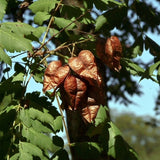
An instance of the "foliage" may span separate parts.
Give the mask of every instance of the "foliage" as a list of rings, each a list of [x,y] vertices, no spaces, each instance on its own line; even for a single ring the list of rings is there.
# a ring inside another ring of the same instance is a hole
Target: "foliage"
[[[151,159],[156,160],[159,158],[159,151],[158,151],[160,146],[159,135],[160,131],[159,126],[151,125],[148,122],[152,121],[153,118],[147,115],[142,117],[134,115],[135,114],[129,113],[118,113],[115,111],[113,111],[112,116],[114,123],[119,127],[123,134],[126,140],[130,143],[132,147],[136,148],[135,149],[139,154],[141,158],[147,160]]]
[[[123,50],[123,57],[121,60],[122,70],[118,73],[106,67],[107,77],[104,77],[106,84],[107,100],[115,99],[120,101],[126,105],[132,102],[126,95],[141,94],[137,86],[135,81],[132,80],[131,75],[139,76],[141,80],[145,78],[150,79],[159,84],[160,68],[159,54],[160,46],[147,35],[147,31],[160,32],[158,27],[160,19],[157,10],[145,2],[137,0],[130,1],[104,0],[97,1],[95,0],[91,1],[85,0],[77,6],[78,1],[70,2],[66,0],[42,0],[32,1],[0,0],[0,18],[1,22],[0,27],[0,60],[2,64],[7,64],[7,66],[3,71],[3,75],[0,86],[0,159],[9,159],[13,160],[18,159],[69,159],[69,153],[67,152],[62,138],[57,135],[62,128],[62,121],[66,130],[65,121],[60,107],[61,114],[58,112],[52,102],[56,96],[59,108],[60,106],[58,99],[59,91],[56,91],[55,97],[49,91],[42,95],[37,91],[30,93],[26,91],[32,77],[36,83],[42,83],[44,71],[47,66],[50,59],[58,57],[66,63],[70,57],[77,55],[83,49],[90,50],[101,64],[102,63],[96,54],[95,43],[98,37],[108,38],[114,31],[114,35],[118,36],[122,44]],[[115,125],[108,120],[108,108],[100,106],[94,122],[89,124],[89,128],[86,134],[91,139],[90,141],[69,143],[69,147],[74,149],[76,154],[81,158],[87,159],[91,157],[94,159],[99,159],[103,156],[107,159],[108,157],[119,160],[124,159],[135,160],[139,159],[135,151],[128,145]],[[138,64],[135,58],[142,55],[143,49],[148,49],[153,56],[154,62],[148,66]],[[33,21],[25,21],[25,17],[28,12],[34,18]],[[98,135],[98,141],[91,140]],[[132,35],[133,41],[127,38]],[[16,57],[21,60],[15,63]],[[13,74],[9,70],[15,70]]]

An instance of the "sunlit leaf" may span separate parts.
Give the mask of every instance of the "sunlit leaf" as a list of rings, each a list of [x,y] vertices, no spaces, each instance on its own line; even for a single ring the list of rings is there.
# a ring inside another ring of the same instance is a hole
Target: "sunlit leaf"
[[[159,82],[160,84],[160,66],[159,66],[157,74],[157,79]]]
[[[144,69],[140,67],[140,66],[133,62],[131,60],[126,58],[122,58],[122,63],[128,72],[129,71],[131,74],[135,75],[139,75],[140,76],[144,73]]]
[[[59,150],[60,149],[62,148],[53,144],[51,138],[46,135],[45,135],[42,133],[36,132],[32,127],[28,128],[24,125],[23,124],[22,135],[22,136],[26,138],[28,142],[29,142],[39,147],[44,150],[48,149],[50,151],[55,152]]]
[[[108,31],[114,28],[115,27],[119,28],[121,25],[124,19],[124,16],[125,18],[127,13],[127,9],[124,5],[123,7],[118,7],[120,8],[116,7],[114,8],[109,10],[98,17],[96,20],[95,27],[96,25],[95,30],[98,31],[101,29],[105,30],[105,31],[109,30]]]
[[[59,28],[64,28],[67,27],[66,29],[73,29],[75,25],[75,23],[72,23],[72,20],[69,20],[61,17],[55,17],[55,21],[54,22]],[[67,26],[68,26],[68,27]]]
[[[17,153],[13,155],[10,159],[11,160],[19,160],[20,153]]]
[[[106,122],[108,119],[107,114],[108,110],[106,106],[100,106],[99,110],[98,111],[97,115],[95,119],[95,126],[97,126],[102,123]]]
[[[158,81],[152,76],[156,76],[154,75],[154,71],[156,70],[156,67],[157,69],[160,64],[160,61],[157,62],[146,69],[141,78],[140,81],[144,79],[144,78],[149,79],[150,79],[155,82],[158,83]]]
[[[0,61],[2,61],[7,64],[11,66],[12,64],[11,58],[6,54],[4,50],[0,47]]]
[[[32,11],[33,13],[42,12],[48,12],[49,13],[53,8],[54,10],[56,3],[59,1],[55,0],[44,0],[46,1],[42,0],[37,0],[39,1],[36,1],[29,6],[29,7]]]
[[[156,68],[160,65],[160,61],[157,62],[149,67],[149,75],[152,76],[154,71],[155,71]]]
[[[7,0],[1,0],[0,3],[1,3],[0,8],[0,20],[2,20],[4,15],[6,11],[7,4]]]
[[[43,156],[43,153],[41,149],[34,145],[30,143],[24,142],[20,142],[19,146],[20,156],[22,158],[23,158],[22,155],[23,153],[33,155],[31,156],[36,156],[42,159],[47,160],[47,158]]]
[[[103,2],[107,4],[107,6],[110,2],[111,3],[115,4],[119,6],[123,5],[124,4],[115,0],[100,0]]]
[[[103,25],[107,23],[107,19],[104,15],[100,15],[96,20],[95,29],[96,31],[100,30]]]
[[[7,50],[8,51],[12,52],[17,51],[32,51],[32,46],[30,41],[13,33],[12,32],[8,32],[8,30],[0,28],[0,44],[2,48]]]
[[[123,159],[132,160],[139,160],[137,153],[128,145],[126,141],[122,138],[121,133],[117,127],[111,122],[108,124],[110,124],[109,133],[109,146],[108,155],[109,155],[114,158],[116,159],[118,158],[120,160],[125,160]]]
[[[53,122],[54,124],[54,129],[55,131],[59,131],[63,129],[62,118],[62,116],[57,116]]]
[[[50,15],[46,12],[37,12],[34,18],[34,22],[39,25],[42,25],[44,21],[48,20],[49,19],[51,15]]]
[[[5,31],[9,33],[14,33],[16,37],[16,35],[17,35],[27,39],[34,40],[38,41],[38,40],[42,34],[45,30],[45,27],[39,27],[35,28],[28,24],[19,22],[4,22],[6,23],[2,23],[0,28],[7,30]]]
[[[24,75],[24,73],[20,73],[16,75],[15,75],[12,80],[12,82],[21,81],[23,81]]]

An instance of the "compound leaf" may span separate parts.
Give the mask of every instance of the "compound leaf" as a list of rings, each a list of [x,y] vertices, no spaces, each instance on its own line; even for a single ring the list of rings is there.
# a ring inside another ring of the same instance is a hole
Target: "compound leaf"
[[[56,25],[60,28],[64,28],[67,27],[67,29],[73,29],[74,26],[76,25],[74,23],[73,24],[71,20],[68,20],[69,19],[61,18],[61,17],[55,17],[55,21],[54,21]],[[72,23],[72,24],[71,24]],[[68,26],[68,27],[67,26]]]
[[[2,61],[7,64],[11,66],[12,64],[11,58],[6,54],[4,50],[0,47],[0,61]]]
[[[7,2],[6,0],[1,0],[0,11],[0,20],[2,20],[5,13],[6,12]]]
[[[8,32],[8,30],[1,28],[0,29],[0,45],[3,49],[7,49],[6,50],[11,52],[18,51],[32,51],[32,46],[29,40],[19,36],[11,32]]]
[[[46,12],[37,12],[34,18],[34,22],[39,25],[42,25],[44,21],[48,20],[50,17],[50,15]]]
[[[36,146],[30,143],[26,142],[20,142],[19,146],[20,156],[21,157],[23,153],[28,154],[39,157],[42,159],[46,160],[48,159],[44,157],[43,154],[42,150]]]
[[[39,1],[36,1],[29,6],[30,10],[31,9],[33,13],[36,13],[40,11],[41,12],[48,12],[48,13],[53,9],[54,9],[57,2],[56,0],[44,0],[46,1],[42,0],[37,0]]]

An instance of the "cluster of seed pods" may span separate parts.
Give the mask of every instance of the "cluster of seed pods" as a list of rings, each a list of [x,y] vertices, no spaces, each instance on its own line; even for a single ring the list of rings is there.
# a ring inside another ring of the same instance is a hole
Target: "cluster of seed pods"
[[[81,115],[84,122],[90,123],[93,122],[96,116],[99,109],[100,105],[105,105],[105,96],[104,83],[101,75],[95,58],[93,54],[88,50],[82,50],[77,57],[72,57],[69,59],[67,64],[63,65],[61,61],[52,61],[46,69],[44,74],[43,91],[46,92],[47,90],[54,89],[55,92],[58,87],[60,89],[61,95],[62,104],[66,110],[79,111]],[[120,60],[122,53],[122,49],[121,44],[118,38],[113,36],[105,41],[101,39],[97,41],[96,48],[97,54],[103,63],[104,63],[109,67],[114,70],[118,71],[121,69]]]
[[[43,91],[46,92],[47,90],[60,88],[61,95],[62,101],[65,107],[64,109],[68,109],[73,111],[77,110],[81,113],[82,117],[85,122],[93,122],[97,114],[99,108],[101,104],[104,105],[104,90],[102,77],[99,72],[95,58],[93,54],[88,50],[82,50],[77,57],[71,57],[68,62],[68,64],[62,65],[61,61],[52,61],[48,66],[45,71],[44,78],[43,87]]]

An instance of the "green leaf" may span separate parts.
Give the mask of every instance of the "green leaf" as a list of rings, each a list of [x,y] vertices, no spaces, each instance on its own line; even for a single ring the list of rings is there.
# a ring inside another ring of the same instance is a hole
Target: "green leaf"
[[[152,76],[155,69],[160,65],[160,61],[157,62],[149,67],[149,72],[148,72],[150,76]]]
[[[7,94],[9,95],[6,95],[2,98],[1,96],[2,100],[0,102],[0,111],[7,107],[12,101],[12,94]]]
[[[115,0],[100,0],[103,2],[107,4],[108,6],[109,2],[115,4],[119,6],[124,5],[122,2],[119,2]]]
[[[140,46],[138,45],[134,48],[133,49],[133,56],[136,57],[137,57],[137,55],[141,56],[142,55],[142,51]]]
[[[101,29],[103,25],[107,23],[107,19],[104,15],[100,15],[96,20],[95,27],[95,31],[97,31]]]
[[[13,155],[10,159],[11,160],[19,160],[20,153],[17,153]]]
[[[81,16],[79,15],[84,14],[82,12],[82,8],[76,7],[77,6],[65,5],[67,4],[63,5],[61,9],[60,10],[62,16],[60,17],[65,17],[65,16],[67,12],[67,18],[70,19],[74,17],[76,17],[74,18]]]
[[[26,142],[20,142],[19,146],[20,154],[20,155],[24,153],[31,154],[31,155],[39,157],[40,159],[47,160],[47,158],[43,156],[43,153],[41,149],[34,145],[30,143]]]
[[[75,23],[73,23],[71,24],[72,20],[69,20],[64,18],[61,18],[61,17],[55,17],[55,21],[54,22],[59,28],[64,28],[67,27],[67,29],[73,29],[75,25]],[[70,25],[69,25],[70,24]],[[69,25],[69,26],[68,25]],[[68,26],[68,27],[67,26]]]
[[[16,106],[10,106],[8,107],[4,110],[0,112],[0,130],[3,134],[4,136],[9,130],[11,126],[12,128],[13,122],[15,119],[17,114],[16,112],[16,108],[15,110]]]
[[[0,3],[1,3],[0,6],[0,20],[2,20],[4,15],[6,11],[7,5],[7,1],[5,0],[1,0]]]
[[[147,36],[146,35],[145,42],[145,47],[146,51],[148,49],[150,49],[150,53],[154,56],[160,56],[159,52],[160,54],[160,47],[157,43]]]
[[[26,110],[24,109],[20,111],[20,118],[23,123],[28,127],[32,127],[31,126],[35,128],[42,127],[41,129],[43,129],[43,131],[48,131],[47,128],[43,128],[43,124],[45,122],[49,124],[54,122],[51,121],[53,121],[53,117],[51,117],[51,120],[47,120],[50,119],[47,117],[49,116],[47,115],[52,116],[50,115],[48,113],[48,115],[44,113],[35,109],[31,108],[28,110]],[[42,123],[38,123],[37,120],[42,122]],[[42,131],[38,129],[37,131]],[[46,117],[46,121],[45,119]],[[45,129],[47,130],[44,130]]]
[[[61,116],[57,116],[54,120],[54,117],[50,114],[46,112],[42,112],[38,110],[33,108],[29,108],[28,110],[21,110],[20,113],[20,118],[24,124],[28,127],[32,127],[31,126],[35,128],[41,127],[40,130],[38,128],[37,131],[42,131],[42,128],[44,132],[48,132],[51,131],[51,129],[52,128],[52,132],[56,132],[62,129],[63,125],[62,124],[62,118]],[[43,126],[44,123],[49,124],[46,126]],[[41,123],[36,122],[36,120],[40,121]],[[50,127],[48,128],[47,126],[52,126],[51,127],[50,129]]]
[[[44,21],[48,20],[49,19],[51,15],[50,15],[46,12],[37,12],[34,18],[34,22],[39,25],[42,25]]]
[[[58,36],[59,31],[54,28],[55,29],[50,28],[49,32],[51,37],[54,35],[56,35],[55,38],[59,37]]]
[[[12,62],[10,57],[6,54],[2,48],[0,46],[0,61],[2,61],[7,64],[11,66],[12,66]]]
[[[12,82],[21,81],[23,81],[24,77],[24,73],[20,73],[16,75],[15,75],[12,80]]]
[[[105,106],[100,106],[99,110],[98,111],[97,115],[95,119],[95,126],[97,126],[102,123],[106,122],[108,120],[107,111],[108,113],[108,108]]]
[[[48,136],[42,133],[40,133],[34,130],[35,129],[31,127],[29,128],[24,125],[23,124],[22,132],[22,136],[26,138],[28,142],[29,142],[39,147],[44,150],[46,150],[46,149],[52,152],[55,152],[61,149],[62,148],[53,144],[51,138]]]
[[[6,30],[6,31],[10,33],[14,33],[14,34],[22,37],[27,39],[34,40],[38,41],[38,40],[41,36],[44,31],[45,31],[45,27],[39,27],[35,28],[28,24],[23,23],[19,22],[6,22],[1,24],[1,28]]]
[[[37,0],[39,1],[36,1],[29,6],[29,9],[31,9],[33,13],[41,12],[45,12],[49,13],[53,8],[54,10],[56,3],[59,1],[55,0],[44,0],[46,1],[42,0]]]
[[[154,70],[156,70],[156,67],[157,69],[160,64],[160,61],[159,61],[157,62],[146,69],[141,78],[140,81],[144,79],[144,78],[149,79],[150,79],[155,82],[158,83],[158,82],[155,78],[151,77],[156,75],[153,74]]]
[[[45,122],[49,124],[53,124],[54,119],[52,115],[48,113],[45,113],[33,108],[30,108],[29,111],[30,117],[33,119],[37,119],[41,121],[41,122]]]
[[[143,72],[144,74],[144,69],[139,66],[135,63],[130,60],[131,59],[126,58],[122,58],[122,64],[126,69],[128,71],[133,75],[137,75],[142,76]]]
[[[123,6],[121,7],[114,7],[114,8],[109,10],[101,15],[96,19],[95,27],[95,31],[100,31],[98,30],[102,29],[106,32],[107,29],[108,31],[114,28],[115,27],[119,28],[123,22],[125,16],[126,18],[127,14],[127,7]]]
[[[157,74],[157,79],[159,82],[160,84],[160,66],[159,66]]]
[[[36,130],[38,132],[48,133],[52,133],[53,132],[49,127],[48,129],[47,124],[45,127],[44,123],[40,122],[39,120],[33,119],[31,118],[28,110],[26,110],[22,109],[20,112],[20,119],[22,122],[24,124],[28,127],[33,127],[35,131]]]
[[[0,45],[3,49],[7,49],[6,50],[11,52],[18,51],[32,51],[32,46],[29,40],[28,40],[13,33],[12,32],[8,32],[8,30],[0,28]]]
[[[109,122],[110,127],[109,130],[109,146],[108,155],[109,155],[114,158],[120,160],[139,160],[137,153],[129,146],[123,138],[122,139],[121,133],[117,127],[111,122]]]
[[[44,74],[43,72],[39,73],[35,73],[33,76],[34,80],[38,83],[42,83],[43,82],[43,78]]]
[[[19,160],[33,160],[33,158],[31,154],[29,153],[21,152],[19,158]]]
[[[57,116],[55,120],[53,121],[54,125],[54,129],[56,132],[62,130],[63,129],[62,116]]]

